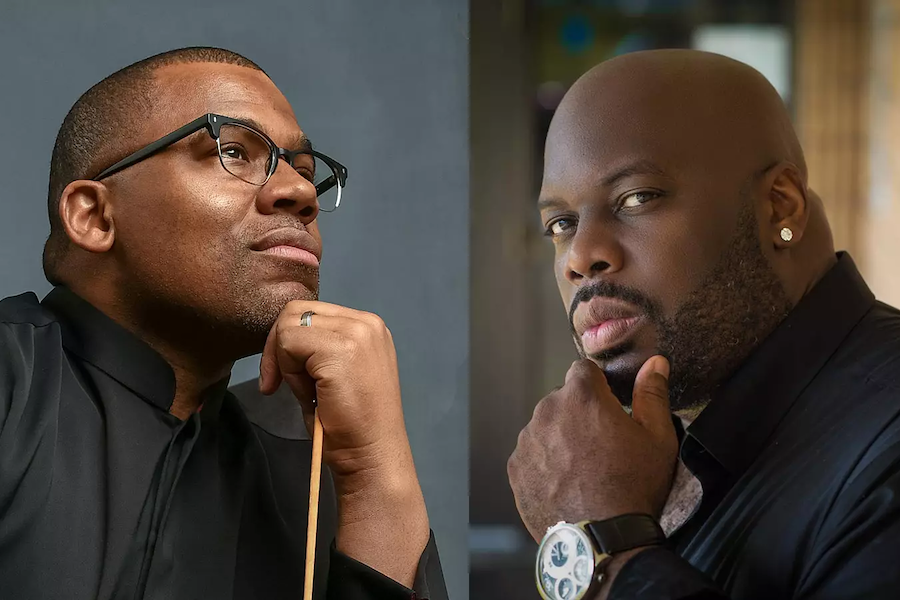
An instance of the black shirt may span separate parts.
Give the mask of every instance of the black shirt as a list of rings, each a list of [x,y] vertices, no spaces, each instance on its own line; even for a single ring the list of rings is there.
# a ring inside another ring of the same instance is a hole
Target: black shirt
[[[40,304],[32,293],[0,300],[0,597],[20,599],[292,599],[302,596],[311,450],[308,436],[283,435],[284,422],[271,427],[252,422],[224,381],[206,392],[201,410],[183,422],[169,413],[176,386],[172,369],[155,351],[66,288],[55,288]],[[433,537],[419,562],[415,592],[333,549],[336,524],[335,494],[327,474],[322,487],[315,590],[315,598],[342,599],[447,598]]]
[[[701,482],[704,492],[701,504],[685,525],[670,538],[670,548],[648,549],[626,563],[612,587],[610,598],[653,600],[684,598],[784,599],[900,599],[900,311],[876,301],[848,255],[841,254],[838,262],[726,383],[719,387],[709,405],[684,433],[680,458]]]

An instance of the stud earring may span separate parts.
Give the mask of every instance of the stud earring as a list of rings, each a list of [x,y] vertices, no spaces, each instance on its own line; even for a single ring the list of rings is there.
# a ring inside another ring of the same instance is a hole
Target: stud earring
[[[785,242],[790,242],[793,237],[793,231],[789,228],[785,227],[780,231],[780,235],[781,239]]]

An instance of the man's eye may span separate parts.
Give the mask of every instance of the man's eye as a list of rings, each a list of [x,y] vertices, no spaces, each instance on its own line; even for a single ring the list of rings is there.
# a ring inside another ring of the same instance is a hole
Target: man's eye
[[[298,174],[299,174],[306,179],[311,182],[315,182],[315,176],[314,172],[310,169],[304,166],[300,166],[295,168]]]
[[[223,147],[221,151],[222,157],[228,159],[233,160],[248,161],[249,159],[245,151],[242,147],[235,145],[231,145],[233,146]]]
[[[619,205],[619,208],[636,208],[647,202],[659,197],[661,194],[647,191],[641,191],[639,192],[634,192],[629,194],[624,197]]]
[[[560,218],[553,221],[546,226],[545,235],[549,237],[554,237],[563,235],[575,225],[574,220],[569,218]]]

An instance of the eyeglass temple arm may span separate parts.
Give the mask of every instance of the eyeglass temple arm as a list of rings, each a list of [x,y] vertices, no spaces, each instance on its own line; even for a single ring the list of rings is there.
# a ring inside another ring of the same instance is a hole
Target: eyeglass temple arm
[[[327,163],[332,170],[332,176],[331,176],[316,186],[317,192],[320,193],[329,189],[334,186],[336,182],[340,183],[341,187],[345,186],[348,173],[347,168],[328,156],[314,150],[310,153]]]
[[[210,126],[210,115],[207,114],[187,124],[131,154],[106,169],[92,180],[97,181],[116,173],[153,155],[173,144],[203,128]]]

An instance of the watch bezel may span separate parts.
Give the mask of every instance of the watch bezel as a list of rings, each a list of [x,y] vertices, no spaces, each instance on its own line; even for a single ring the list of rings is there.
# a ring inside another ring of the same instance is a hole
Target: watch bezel
[[[579,537],[583,537],[590,550],[593,560],[590,565],[589,584],[579,595],[574,596],[569,600],[583,600],[602,580],[603,573],[598,567],[609,558],[609,555],[599,551],[592,536],[585,526],[590,521],[584,521],[577,523],[572,523],[561,521],[547,529],[540,543],[536,554],[535,569],[535,583],[540,595],[543,600],[559,600],[554,596],[549,596],[544,589],[542,577],[542,566],[545,548],[548,542],[555,533],[563,529],[571,531]]]

